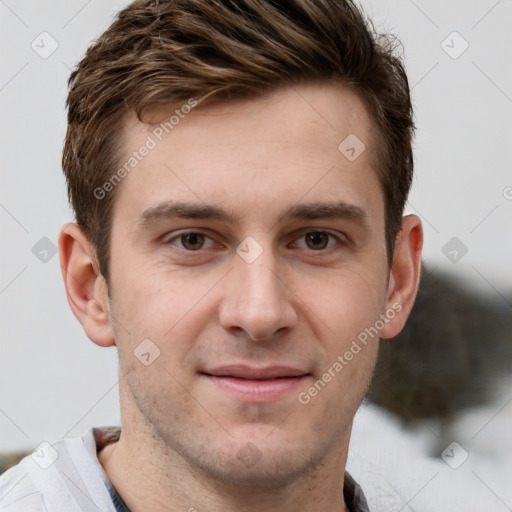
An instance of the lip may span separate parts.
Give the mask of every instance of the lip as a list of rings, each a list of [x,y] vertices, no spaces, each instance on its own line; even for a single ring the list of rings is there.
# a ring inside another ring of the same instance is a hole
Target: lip
[[[284,366],[270,366],[262,368],[257,368],[244,365],[228,365],[205,370],[200,373],[201,377],[218,389],[228,393],[238,399],[246,401],[259,402],[275,401],[295,391],[311,375],[303,369]]]
[[[308,374],[306,370],[289,366],[277,365],[270,366],[259,368],[246,365],[226,365],[224,366],[217,367],[210,369],[206,369],[201,372],[202,373],[218,377],[231,377],[243,379],[261,380],[262,379],[273,379],[285,377],[297,377]]]

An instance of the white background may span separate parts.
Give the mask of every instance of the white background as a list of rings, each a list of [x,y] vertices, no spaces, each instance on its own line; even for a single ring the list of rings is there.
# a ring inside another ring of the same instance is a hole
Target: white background
[[[1,345],[0,370],[0,451],[34,447],[43,440],[52,441],[67,435],[78,435],[92,425],[119,424],[119,411],[115,349],[100,349],[88,340],[67,305],[57,255],[44,264],[32,252],[32,247],[45,236],[56,244],[60,226],[71,219],[60,162],[65,126],[66,79],[93,39],[109,26],[113,16],[127,1],[65,0],[1,0],[0,5],[0,39],[2,55],[0,70],[0,171],[0,222],[2,233],[0,277]],[[416,176],[407,211],[419,214],[425,222],[425,262],[461,275],[468,285],[496,298],[511,291],[512,238],[510,234],[512,199],[511,147],[512,143],[512,30],[512,1],[376,0],[362,3],[379,29],[394,31],[403,42],[415,108],[418,132],[415,144]],[[58,42],[58,49],[45,60],[30,47],[44,30]],[[444,255],[441,248],[454,236],[466,245],[469,251],[455,264]],[[452,58],[441,46],[445,39],[455,55],[464,43],[453,31],[457,31],[470,46],[457,58]],[[507,402],[504,394],[499,404]]]

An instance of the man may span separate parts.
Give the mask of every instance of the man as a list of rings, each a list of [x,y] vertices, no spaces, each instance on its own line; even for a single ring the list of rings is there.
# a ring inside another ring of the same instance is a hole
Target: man
[[[335,0],[177,0],[159,1],[139,0],[129,6],[91,47],[70,78],[67,137],[62,161],[77,222],[62,227],[59,242],[62,272],[71,309],[93,343],[118,347],[122,428],[96,428],[80,439],[60,441],[25,459],[0,479],[2,510],[259,511],[367,511],[364,493],[344,469],[353,418],[368,388],[377,356],[379,337],[393,337],[401,330],[411,309],[418,285],[422,240],[421,221],[415,216],[401,217],[412,178],[412,112],[406,75],[386,38],[377,38],[352,2]]]

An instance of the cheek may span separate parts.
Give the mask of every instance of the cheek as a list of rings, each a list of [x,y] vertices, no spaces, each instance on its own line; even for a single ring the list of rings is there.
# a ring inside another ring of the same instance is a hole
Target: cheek
[[[385,277],[370,272],[366,269],[357,270],[342,268],[322,279],[320,285],[318,279],[313,283],[303,279],[302,283],[296,287],[296,293],[304,302],[304,314],[311,310],[311,317],[317,317],[316,322],[334,337],[336,346],[356,337],[362,330],[373,325],[383,311],[386,295]]]
[[[212,286],[212,276],[187,281],[177,272],[155,271],[147,272],[127,272],[121,286],[116,286],[112,299],[112,321],[115,326],[116,342],[120,355],[124,356],[125,362],[128,366],[144,340],[150,340],[157,348],[152,348],[156,352],[160,351],[158,357],[173,374],[181,372],[181,363],[213,314],[207,295]],[[149,349],[153,346],[147,342]]]
[[[197,408],[197,403],[188,391],[190,384],[183,375],[168,367],[167,362],[163,354],[150,365],[146,367],[132,358],[125,362],[125,357],[120,354],[120,365],[125,378],[122,384],[121,398],[124,405],[130,404],[129,409],[131,415],[137,409],[147,421],[151,428],[156,428],[160,437],[171,436],[179,436],[179,430],[187,420],[190,425],[190,419],[196,417],[194,421],[195,428],[200,420],[194,412]]]
[[[332,436],[333,430],[339,434],[349,427],[355,414],[368,390],[377,358],[378,345],[377,341],[364,345],[358,342],[346,344],[343,350],[334,350],[329,359],[329,363],[322,368],[323,373],[318,376],[316,381],[299,395],[299,400],[302,405],[299,410],[300,414],[307,414],[313,422],[313,429],[321,436]]]

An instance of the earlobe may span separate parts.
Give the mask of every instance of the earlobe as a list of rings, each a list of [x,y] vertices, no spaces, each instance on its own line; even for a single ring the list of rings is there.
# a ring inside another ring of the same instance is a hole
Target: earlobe
[[[381,338],[390,338],[396,336],[402,329],[413,306],[418,288],[421,268],[421,257],[423,242],[423,233],[421,221],[416,215],[410,215],[403,218],[402,228],[396,242],[388,287],[386,306],[386,310],[395,310],[394,317],[390,318],[381,332]]]
[[[110,320],[107,286],[103,277],[99,271],[94,249],[89,241],[77,224],[69,223],[62,227],[59,236],[59,248],[61,269],[66,291],[68,302],[75,316],[81,324],[87,336],[95,343],[101,346],[111,346],[115,344],[114,336]]]

